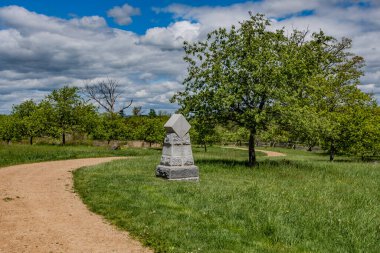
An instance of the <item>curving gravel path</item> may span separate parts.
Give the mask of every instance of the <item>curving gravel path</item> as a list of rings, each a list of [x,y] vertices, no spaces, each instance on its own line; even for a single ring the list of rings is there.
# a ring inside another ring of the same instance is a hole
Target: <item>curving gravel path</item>
[[[127,232],[120,231],[106,222],[99,216],[90,212],[75,193],[73,193],[71,171],[84,166],[89,166],[124,158],[120,157],[111,157],[107,158],[94,158],[47,162],[12,166],[0,169],[0,253],[25,252],[101,252],[152,252],[129,236]]]

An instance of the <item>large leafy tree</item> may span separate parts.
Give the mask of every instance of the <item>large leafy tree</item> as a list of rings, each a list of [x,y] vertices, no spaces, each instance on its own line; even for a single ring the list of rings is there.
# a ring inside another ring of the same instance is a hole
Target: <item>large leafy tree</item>
[[[339,128],[339,115],[348,105],[367,103],[368,97],[357,88],[362,71],[363,59],[350,53],[351,41],[344,38],[340,41],[326,35],[321,31],[308,37],[308,32],[294,31],[287,37],[283,29],[274,31],[268,29],[270,22],[260,13],[243,22],[238,27],[232,26],[229,30],[221,28],[210,33],[206,41],[194,43],[185,43],[185,60],[188,64],[188,75],[184,81],[185,90],[176,94],[172,99],[182,105],[181,111],[190,116],[205,118],[212,117],[223,123],[231,121],[249,130],[249,166],[255,165],[256,161],[254,146],[255,139],[258,132],[263,132],[279,123],[286,125],[290,137],[298,137],[312,147],[321,139],[328,143],[332,159],[336,150]],[[317,138],[313,136],[317,131],[321,133]]]
[[[352,150],[352,141],[355,132],[353,127],[347,127],[350,122],[358,122],[355,118],[356,113],[360,114],[374,103],[372,98],[358,89],[360,78],[363,74],[364,59],[349,52],[352,44],[350,39],[344,38],[340,41],[330,36],[325,35],[322,31],[312,34],[310,39],[306,39],[308,33],[295,31],[289,38],[286,49],[289,54],[293,55],[286,64],[287,68],[286,74],[293,84],[289,86],[289,100],[282,104],[283,108],[279,127],[289,133],[291,138],[295,139],[307,145],[309,149],[320,143],[330,154],[330,160],[334,161],[335,152]],[[362,143],[361,139],[356,139],[355,143]]]
[[[293,56],[286,51],[287,38],[284,34],[284,30],[270,31],[266,28],[270,23],[264,16],[258,14],[241,23],[239,27],[232,26],[230,30],[221,28],[210,33],[206,41],[191,44],[185,43],[185,60],[188,64],[188,75],[184,82],[185,90],[175,95],[173,101],[177,101],[182,107],[182,113],[206,118],[212,115],[220,122],[232,121],[238,125],[246,128],[249,132],[249,165],[253,166],[256,162],[254,146],[255,138],[258,131],[265,128],[268,121],[279,114],[280,102],[286,100],[287,83],[286,66],[287,58]]]
[[[311,41],[306,41],[302,38],[298,47],[301,51],[305,51],[302,58],[304,62],[308,63],[308,69],[312,70],[307,79],[298,87],[296,99],[294,105],[290,111],[303,111],[303,118],[309,118],[309,124],[303,124],[301,130],[300,136],[304,137],[304,141],[309,141],[318,138],[330,152],[330,160],[333,161],[336,152],[340,150],[346,149],[350,142],[345,136],[353,134],[349,128],[343,126],[347,123],[354,120],[355,116],[354,110],[358,112],[374,103],[373,99],[368,95],[359,90],[360,78],[363,74],[364,59],[351,53],[349,50],[352,45],[352,40],[345,38],[339,41],[332,37],[326,35],[322,32],[312,34]]]
[[[334,118],[337,122],[333,125],[335,128],[334,135],[330,137],[334,139],[334,146],[337,151],[341,151],[352,154],[361,156],[363,160],[365,156],[370,156],[374,155],[379,151],[380,135],[380,125],[379,108],[373,100],[368,103],[356,104],[339,108],[339,114],[337,113]],[[324,144],[331,145],[331,141]]]

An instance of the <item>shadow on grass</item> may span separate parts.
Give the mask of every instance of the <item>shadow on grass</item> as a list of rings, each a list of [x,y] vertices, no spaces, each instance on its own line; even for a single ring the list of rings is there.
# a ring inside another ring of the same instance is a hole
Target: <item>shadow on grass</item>
[[[380,162],[380,159],[375,159],[367,158],[363,160],[359,158],[344,158],[342,159],[337,159],[332,162],[333,163],[361,163],[365,164],[378,163]]]
[[[380,162],[380,155],[364,156],[365,157],[358,156],[354,156],[349,154],[343,153],[338,153],[333,162],[342,163],[365,163]],[[315,161],[329,161],[329,155],[331,155],[327,152],[313,152],[313,155],[320,157],[323,157],[326,158],[322,160],[318,159]]]

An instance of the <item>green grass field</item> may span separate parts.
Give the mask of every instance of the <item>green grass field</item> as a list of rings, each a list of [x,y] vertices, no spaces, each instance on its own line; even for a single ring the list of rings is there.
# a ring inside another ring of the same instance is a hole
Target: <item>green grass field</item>
[[[106,147],[77,146],[41,145],[32,145],[34,146],[13,144],[11,145],[0,145],[0,167],[8,166],[10,165],[45,161],[58,160],[81,158],[96,157],[119,156],[130,156],[156,154],[153,150],[134,149],[122,150],[112,150]]]
[[[200,182],[174,182],[156,178],[154,174],[155,168],[160,160],[160,150],[153,151],[145,156],[82,169],[75,171],[75,189],[91,210],[102,215],[113,224],[128,231],[157,252],[380,252],[380,163],[360,163],[341,158],[333,163],[327,162],[328,157],[322,154],[284,149],[276,150],[288,153],[288,157],[268,158],[259,156],[260,166],[255,168],[245,167],[246,151],[216,148],[211,148],[208,153],[203,153],[201,149],[194,149],[194,155],[200,170]]]

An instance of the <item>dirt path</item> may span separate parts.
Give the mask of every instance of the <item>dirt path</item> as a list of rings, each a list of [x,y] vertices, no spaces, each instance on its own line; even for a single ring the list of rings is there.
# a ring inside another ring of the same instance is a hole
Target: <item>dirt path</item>
[[[104,221],[101,217],[90,212],[78,197],[72,190],[72,175],[71,171],[80,167],[93,165],[122,158],[95,158],[47,162],[13,166],[0,169],[0,253],[23,252],[109,252],[151,252],[147,249],[142,247],[140,243],[130,238],[128,233],[119,231]]]
[[[258,149],[255,150],[263,153],[264,153],[269,157],[277,157],[286,156],[286,154],[278,152],[262,150]],[[227,148],[243,150],[249,150],[246,148],[234,147],[230,147],[228,146],[226,147],[221,147],[223,148]]]

